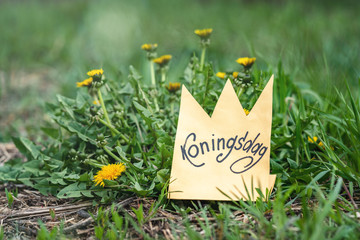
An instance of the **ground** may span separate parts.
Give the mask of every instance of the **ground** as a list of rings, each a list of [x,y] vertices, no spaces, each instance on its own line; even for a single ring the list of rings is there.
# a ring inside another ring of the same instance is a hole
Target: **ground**
[[[55,226],[59,227],[63,224],[63,232],[67,237],[71,237],[75,239],[95,239],[94,229],[102,223],[98,215],[100,206],[105,212],[109,212],[113,206],[120,216],[128,215],[136,222],[137,217],[135,209],[139,209],[141,205],[144,213],[143,218],[148,220],[141,225],[142,231],[153,238],[177,239],[185,229],[185,220],[191,223],[193,230],[198,232],[204,236],[201,226],[205,222],[217,231],[217,237],[222,238],[222,231],[213,215],[208,212],[204,214],[204,210],[197,211],[193,209],[185,219],[180,213],[160,208],[153,212],[152,207],[155,203],[157,199],[149,198],[130,197],[123,199],[118,199],[112,202],[112,206],[110,204],[100,205],[94,202],[85,200],[80,201],[73,199],[59,199],[53,196],[44,196],[39,192],[22,184],[10,183],[0,184],[0,225],[3,226],[4,232],[8,238],[25,239],[32,239],[36,237],[41,227],[40,222],[44,224],[49,231]],[[0,164],[14,157],[23,157],[12,143],[2,143],[0,146]],[[255,219],[242,211],[234,211],[231,217],[235,222],[247,224],[248,223],[257,224]],[[131,227],[127,230],[126,237],[133,239],[143,239],[142,233],[136,228]],[[295,201],[287,211],[294,213],[299,216],[303,215],[300,201]],[[18,191],[11,208],[9,206],[4,189],[13,192]],[[360,193],[358,190],[354,195],[354,199],[349,199],[356,206],[360,204]],[[200,202],[199,201],[194,204],[200,206],[212,203],[204,201]],[[316,207],[316,200],[307,202],[309,206]],[[265,218],[271,219],[273,213],[270,211],[265,214]],[[293,231],[299,231],[295,227]]]

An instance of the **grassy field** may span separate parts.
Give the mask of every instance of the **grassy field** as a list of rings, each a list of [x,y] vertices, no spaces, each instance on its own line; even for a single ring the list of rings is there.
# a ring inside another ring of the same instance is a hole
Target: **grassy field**
[[[145,238],[164,237],[199,239],[205,238],[234,239],[358,239],[360,229],[358,208],[360,193],[360,102],[359,97],[360,53],[360,4],[355,1],[223,1],[97,1],[0,1],[0,8],[0,142],[13,141],[29,161],[26,165],[15,159],[0,168],[0,182],[18,182],[34,188],[44,194],[49,194],[62,198],[90,199],[103,204],[135,195],[142,197],[144,202],[126,212],[110,209],[98,211],[94,218],[94,234],[98,239]],[[230,72],[242,70],[235,60],[240,57],[257,57],[250,76],[254,84],[239,97],[246,108],[251,109],[270,75],[275,74],[272,140],[271,145],[271,174],[277,174],[277,182],[270,201],[203,202],[169,201],[166,197],[178,112],[179,94],[171,94],[163,87],[157,89],[157,93],[151,89],[151,78],[147,58],[140,46],[145,43],[159,43],[157,54],[172,54],[172,58],[167,75],[167,82],[179,82],[186,85],[208,113],[212,112],[225,81],[215,76],[216,72]],[[85,88],[76,88],[76,83],[85,79],[87,70],[103,67],[107,82],[103,87],[104,103],[96,113],[90,112],[95,92],[89,95]],[[92,180],[99,166],[117,161],[124,162],[130,168],[118,181],[106,182],[108,188],[94,187]],[[198,64],[201,51],[194,29],[213,27],[204,70]],[[164,212],[174,216],[166,225],[167,233],[150,231],[153,219],[162,219]],[[65,234],[61,226],[50,233],[43,224],[38,232],[39,239],[50,239],[57,235],[60,239]],[[104,107],[108,108],[110,119],[116,127],[115,131],[106,121]],[[107,142],[99,134],[103,130]],[[6,193],[11,207],[10,194]],[[161,110],[156,112],[157,104]]]

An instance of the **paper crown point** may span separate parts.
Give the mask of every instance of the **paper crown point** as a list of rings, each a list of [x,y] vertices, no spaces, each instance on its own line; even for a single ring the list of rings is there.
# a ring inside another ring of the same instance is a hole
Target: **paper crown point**
[[[205,112],[183,84],[182,91],[179,117],[174,150],[168,197],[172,199],[215,200],[246,199],[256,199],[259,195],[256,189],[260,189],[263,194],[270,193],[275,183],[276,175],[270,175],[270,145],[272,117],[273,76],[272,76],[251,111],[247,116],[235,92],[230,80],[227,81],[211,117]]]

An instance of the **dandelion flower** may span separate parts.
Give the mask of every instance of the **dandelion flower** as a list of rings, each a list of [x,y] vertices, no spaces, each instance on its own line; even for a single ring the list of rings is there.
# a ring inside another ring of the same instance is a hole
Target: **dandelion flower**
[[[316,144],[320,147],[325,148],[324,144],[322,143],[324,142],[318,141],[318,137],[315,136],[312,138],[308,136],[308,142],[315,144]],[[333,147],[330,148],[333,149]]]
[[[96,76],[100,76],[103,75],[103,69],[93,69],[95,70],[88,71],[87,74],[88,76],[92,77]]]
[[[308,136],[308,141],[311,143],[316,143],[318,139],[315,135],[313,138],[312,138]]]
[[[226,73],[224,72],[218,72],[217,71],[216,76],[222,79],[224,79],[226,75]]]
[[[96,183],[96,186],[99,185],[103,187],[105,186],[105,184],[103,180],[114,180],[120,176],[121,176],[122,172],[124,172],[126,168],[123,163],[119,163],[115,164],[110,164],[102,167],[100,171],[99,170],[95,176],[93,181]]]
[[[232,75],[234,78],[237,78],[239,74],[239,72],[233,72]]]
[[[207,29],[197,29],[193,32],[201,38],[204,39],[208,39],[210,36],[213,30],[214,29],[209,28]]]
[[[239,58],[235,61],[238,63],[242,65],[247,69],[251,68],[251,67],[254,63],[256,60],[256,58],[251,58],[246,57],[242,58]]]
[[[244,108],[244,111],[247,116],[250,112],[250,111]]]
[[[85,80],[81,82],[77,82],[76,85],[77,83],[77,87],[90,86],[92,84],[93,80],[93,78],[91,77],[87,79],[85,79]]]
[[[172,58],[172,55],[163,55],[163,56],[153,59],[153,62],[157,63],[160,67],[163,67],[169,63]]]
[[[98,100],[94,100],[93,103],[95,105],[100,105],[100,102]]]
[[[143,50],[151,52],[156,50],[158,46],[158,44],[156,43],[154,44],[143,44],[141,47]]]
[[[181,84],[177,82],[173,83],[170,82],[168,86],[165,86],[168,91],[171,92],[175,92],[180,89]]]

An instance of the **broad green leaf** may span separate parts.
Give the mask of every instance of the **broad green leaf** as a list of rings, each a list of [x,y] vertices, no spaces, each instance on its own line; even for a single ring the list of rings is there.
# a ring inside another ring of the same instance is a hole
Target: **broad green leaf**
[[[159,181],[159,182],[164,183],[166,183],[168,181],[169,177],[169,170],[167,169],[162,169],[157,172],[157,177]]]
[[[139,112],[140,113],[144,116],[149,119],[152,115],[152,113],[146,108],[141,105],[135,101],[133,101],[133,103],[135,107]]]
[[[126,94],[130,95],[134,94],[134,90],[130,83],[127,83],[122,89],[118,91],[118,94]]]
[[[85,98],[84,94],[80,91],[77,92],[76,101],[76,107],[79,109],[83,109],[88,102],[89,97],[87,94]]]
[[[117,146],[114,148],[118,151],[117,152],[121,157],[122,158],[126,158],[126,156],[125,152],[122,150],[123,149],[118,146]]]
[[[57,95],[57,98],[59,102],[63,107],[66,112],[68,113],[71,118],[75,120],[74,112],[73,111],[71,107],[72,106],[74,106],[75,102],[73,99],[67,98],[63,96],[59,95]]]
[[[24,172],[19,174],[16,179],[26,185],[32,187],[34,186],[33,181],[32,183],[31,178],[33,174],[34,173],[32,173],[28,171],[26,172]]]
[[[48,136],[56,140],[58,140],[60,136],[60,129],[52,128],[42,127],[41,130]]]
[[[37,159],[40,154],[40,152],[35,144],[28,139],[23,137],[19,137],[21,138],[13,138],[13,141],[16,146],[23,154],[27,154],[26,150],[31,154],[32,158]]]
[[[75,182],[75,183],[69,185],[61,190],[57,195],[58,198],[70,198],[74,197],[75,198],[83,196],[80,194],[84,191],[86,191],[86,185],[87,184],[83,183],[78,184],[80,183]],[[87,191],[89,191],[88,189]],[[86,194],[88,194],[87,192]]]
[[[83,140],[87,142],[92,142],[90,143],[96,144],[96,143],[95,139],[91,136],[89,132],[85,127],[78,123],[74,121],[73,121],[68,124],[67,128],[70,132],[75,133]]]

